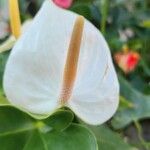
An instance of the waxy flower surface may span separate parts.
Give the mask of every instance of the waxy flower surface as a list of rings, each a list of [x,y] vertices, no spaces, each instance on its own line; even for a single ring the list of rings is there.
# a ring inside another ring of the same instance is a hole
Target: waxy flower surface
[[[102,35],[90,22],[74,13],[60,8],[52,2],[54,1],[46,0],[31,24],[24,34],[21,35],[14,47],[9,57],[4,74],[4,88],[7,98],[12,104],[25,111],[39,115],[50,115],[58,109],[64,106],[68,107],[80,118],[87,123],[95,125],[100,124],[108,120],[115,112],[118,106],[119,98],[119,86],[116,74],[113,65],[109,49]]]

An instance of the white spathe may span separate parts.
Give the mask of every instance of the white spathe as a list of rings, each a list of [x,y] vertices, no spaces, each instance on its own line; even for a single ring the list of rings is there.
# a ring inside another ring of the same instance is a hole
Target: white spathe
[[[46,0],[27,31],[21,36],[15,45],[11,53],[6,66],[4,77],[4,89],[9,102],[25,111],[35,114],[44,115],[51,114],[59,108],[62,107],[60,101],[60,95],[65,64],[69,45],[73,28],[77,15],[75,13],[59,8],[51,0]],[[118,106],[119,98],[119,86],[116,74],[113,66],[109,49],[102,35],[89,21],[85,20],[85,24],[79,58],[77,74],[73,91],[71,97],[67,102],[65,106],[67,106],[74,111],[77,116],[87,123],[95,125],[103,123],[113,116]]]

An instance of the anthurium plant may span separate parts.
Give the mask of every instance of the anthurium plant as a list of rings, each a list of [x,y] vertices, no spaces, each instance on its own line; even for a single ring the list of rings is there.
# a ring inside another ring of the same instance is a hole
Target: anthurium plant
[[[107,35],[106,28],[109,21],[109,9],[110,4],[108,0],[88,0],[84,1],[62,0],[48,0],[32,2],[21,0],[10,0],[6,1],[0,0],[1,9],[0,14],[0,26],[2,21],[9,26],[6,35],[3,22],[3,31],[0,37],[0,144],[1,150],[121,150],[136,150],[137,147],[126,142],[119,134],[115,133],[112,129],[119,129],[127,126],[133,121],[139,130],[138,118],[149,117],[149,106],[148,97],[133,89],[123,76],[127,76],[135,71],[141,59],[139,52],[134,52],[134,48],[130,48],[129,44],[123,42],[122,40],[127,40],[135,35],[131,29],[126,29],[124,32],[123,29],[118,30],[119,35],[122,42],[122,52],[112,53],[108,45],[113,46]],[[143,97],[145,103],[147,101],[147,107],[141,115],[136,115],[136,111],[142,111],[141,98],[136,97]],[[126,112],[129,107],[135,116],[129,115],[127,120],[124,119],[129,112]],[[117,74],[116,70],[114,66],[113,59],[115,60],[116,68],[123,72]],[[148,148],[147,143],[140,139],[144,148]],[[131,101],[127,101],[130,97],[123,96],[131,92]],[[1,13],[8,9],[10,13]],[[133,98],[137,98],[137,103]],[[120,85],[121,87],[121,97],[120,94]]]

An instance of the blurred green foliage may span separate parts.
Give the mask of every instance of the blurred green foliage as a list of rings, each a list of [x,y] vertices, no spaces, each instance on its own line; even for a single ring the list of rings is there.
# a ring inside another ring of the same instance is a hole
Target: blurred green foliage
[[[110,121],[103,126],[95,127],[85,127],[78,124],[78,118],[73,118],[73,114],[68,110],[61,110],[53,116],[41,122],[31,118],[30,116],[10,106],[4,106],[4,104],[8,104],[3,92],[2,85],[2,79],[5,65],[10,52],[0,54],[0,83],[1,87],[0,94],[0,113],[0,140],[1,150],[23,150],[37,149],[41,150],[45,149],[56,150],[63,150],[71,144],[76,146],[74,147],[70,147],[69,150],[81,150],[85,149],[93,150],[97,148],[95,137],[96,137],[98,144],[100,150],[146,150],[150,149],[150,135],[146,136],[149,138],[144,138],[141,125],[141,121],[146,119],[149,120],[150,116],[150,0],[75,0],[70,10],[78,13],[84,16],[96,26],[104,35],[108,43],[112,53],[112,58],[117,52],[121,51],[123,46],[126,45],[131,49],[138,52],[141,58],[139,63],[134,72],[126,74],[119,69],[115,63],[118,74],[121,88],[120,103],[118,111],[111,121]],[[32,18],[36,13],[44,0],[20,0],[20,5],[22,22],[29,18]],[[126,134],[126,130],[132,126],[133,124],[138,136],[138,141],[136,141]],[[127,29],[131,31],[134,35],[130,36],[126,35],[126,39],[122,39],[120,33],[124,34]],[[146,128],[147,134],[150,134],[149,128]],[[1,0],[0,7],[2,10],[2,0]],[[0,40],[2,43],[6,38]],[[56,116],[56,119],[52,118]]]

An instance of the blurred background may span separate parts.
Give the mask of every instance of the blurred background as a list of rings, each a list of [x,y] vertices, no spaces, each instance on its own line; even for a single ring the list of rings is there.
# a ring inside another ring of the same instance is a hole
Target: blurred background
[[[150,1],[148,0],[80,0],[68,1],[67,5],[62,5],[58,0],[54,0],[57,6],[68,9],[84,16],[96,26],[104,36],[109,45],[112,55],[113,60],[117,71],[120,84],[121,88],[120,101],[120,105],[117,113],[110,121],[105,124],[105,129],[100,132],[104,132],[105,139],[112,140],[113,148],[107,148],[107,150],[121,150],[123,145],[122,146],[122,141],[133,147],[140,150],[150,150]],[[9,23],[8,2],[7,0],[0,0],[0,44],[6,40],[11,34]],[[21,17],[22,23],[29,19],[32,19],[42,4],[43,0],[19,0],[20,5]],[[4,69],[5,63],[9,54],[9,53],[0,54],[0,81],[2,84],[2,76]],[[109,130],[105,131],[106,127]],[[117,138],[119,133],[119,139]]]

